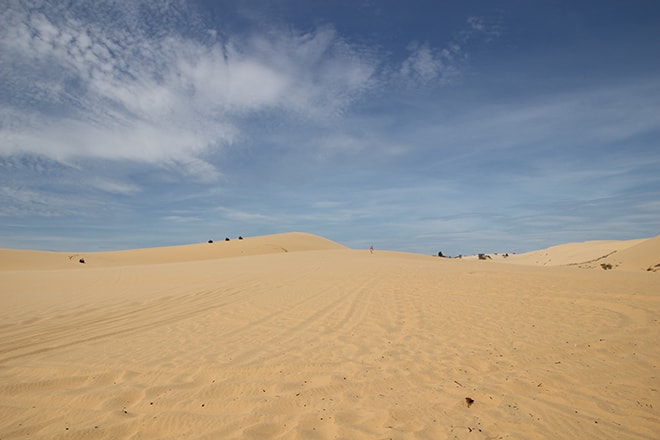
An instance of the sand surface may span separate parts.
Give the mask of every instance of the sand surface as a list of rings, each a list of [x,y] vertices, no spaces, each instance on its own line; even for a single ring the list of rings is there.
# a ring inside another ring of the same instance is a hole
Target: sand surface
[[[87,254],[0,250],[0,439],[191,438],[222,439],[416,439],[657,439],[660,428],[660,273],[637,267],[660,262],[658,237],[617,247],[618,267],[609,270],[581,268],[563,254],[548,257],[564,265],[449,259],[383,251],[351,250],[314,235],[294,233],[171,248]]]

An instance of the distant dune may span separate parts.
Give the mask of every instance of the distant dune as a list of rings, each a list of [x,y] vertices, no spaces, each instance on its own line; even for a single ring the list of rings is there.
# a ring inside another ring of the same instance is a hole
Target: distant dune
[[[343,246],[320,236],[298,232],[287,233],[235,239],[228,241],[221,240],[196,244],[106,252],[52,252],[0,249],[0,269],[58,269],[82,266],[78,263],[81,259],[85,260],[86,266],[98,267],[111,266],[174,263],[267,254],[317,250],[347,249]]]
[[[537,439],[560,438],[599,439],[655,439],[660,431],[659,361],[660,357],[660,274],[644,269],[657,263],[659,238],[626,242],[592,242],[558,246],[542,251],[486,261],[441,258],[400,252],[352,250],[321,237],[299,232],[183,246],[111,252],[76,253],[0,250],[0,439],[106,439],[127,438],[280,439]],[[613,264],[613,270],[600,270],[600,263]]]
[[[591,241],[558,245],[544,249],[522,254],[510,254],[506,257],[502,254],[490,254],[491,260],[515,264],[546,266],[575,266],[583,268],[611,269],[633,271],[660,271],[660,236],[652,238],[623,241]]]
[[[615,253],[609,255],[601,261],[597,261],[598,266],[602,266],[602,264],[611,264],[614,269],[633,270],[660,271],[660,236],[642,241],[632,246],[623,248]]]

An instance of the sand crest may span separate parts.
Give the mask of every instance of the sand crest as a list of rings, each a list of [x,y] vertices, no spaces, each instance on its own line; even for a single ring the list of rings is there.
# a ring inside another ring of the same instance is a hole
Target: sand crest
[[[545,267],[429,257],[395,252],[352,250],[310,234],[285,234],[237,241],[114,253],[85,254],[86,264],[68,260],[69,254],[0,251],[0,438],[195,438],[368,439],[519,438],[654,439],[660,431],[659,393],[660,273],[640,270],[587,270],[574,266]],[[655,251],[655,238],[617,250],[621,268],[638,266],[640,255]]]

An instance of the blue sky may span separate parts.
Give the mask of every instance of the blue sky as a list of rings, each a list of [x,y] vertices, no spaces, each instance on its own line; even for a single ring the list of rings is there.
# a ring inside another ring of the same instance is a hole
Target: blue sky
[[[7,1],[0,7],[0,247],[88,251],[160,246],[291,231],[316,233],[356,249],[369,247],[425,253],[523,252],[565,242],[650,237],[660,234],[660,2],[649,0],[619,1],[221,1]]]

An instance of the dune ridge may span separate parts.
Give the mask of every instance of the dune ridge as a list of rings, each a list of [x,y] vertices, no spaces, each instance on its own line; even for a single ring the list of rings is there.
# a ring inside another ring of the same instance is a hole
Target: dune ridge
[[[179,262],[154,250],[118,252],[109,261],[92,254],[87,265],[40,262],[31,270],[25,263],[0,271],[0,439],[113,439],[119,438],[286,439],[534,439],[557,438],[608,439],[654,439],[660,431],[659,395],[660,274],[644,272],[583,270],[577,267],[500,264],[381,251],[352,250],[314,236],[295,234],[240,242],[229,252],[207,259],[209,246],[178,247]],[[647,250],[630,246],[630,259]],[[240,253],[239,244],[255,254]]]

